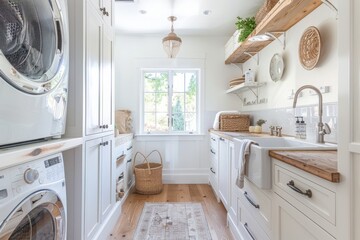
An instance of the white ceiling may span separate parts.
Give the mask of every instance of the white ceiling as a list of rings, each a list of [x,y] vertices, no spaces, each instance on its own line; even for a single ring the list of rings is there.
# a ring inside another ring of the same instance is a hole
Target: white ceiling
[[[263,4],[264,0],[135,0],[135,2],[115,2],[115,19],[116,31],[121,34],[140,35],[152,35],[167,34],[170,30],[171,24],[167,18],[172,15],[178,18],[174,23],[175,33],[180,36],[185,35],[211,35],[230,36],[235,30],[236,16],[245,17],[254,16],[261,5]],[[206,15],[202,14],[206,10],[210,10],[212,14]],[[139,10],[145,10],[147,14],[140,14]]]

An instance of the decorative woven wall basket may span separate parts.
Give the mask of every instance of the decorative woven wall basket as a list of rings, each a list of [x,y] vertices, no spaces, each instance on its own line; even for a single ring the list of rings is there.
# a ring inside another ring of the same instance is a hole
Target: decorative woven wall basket
[[[219,129],[221,131],[248,131],[250,123],[250,116],[245,114],[220,114],[219,121],[220,124]]]
[[[277,3],[280,0],[266,0],[262,6],[260,8],[255,17],[256,24],[258,25],[265,17]]]
[[[134,159],[134,165],[133,165],[135,176],[135,188],[137,193],[142,194],[157,194],[161,192],[163,188],[162,177],[162,157],[159,151],[153,150],[146,156],[140,152],[136,152]],[[159,157],[160,163],[149,162],[148,158],[154,153],[157,153]],[[143,157],[143,162],[140,164],[136,164],[137,156],[139,155]]]

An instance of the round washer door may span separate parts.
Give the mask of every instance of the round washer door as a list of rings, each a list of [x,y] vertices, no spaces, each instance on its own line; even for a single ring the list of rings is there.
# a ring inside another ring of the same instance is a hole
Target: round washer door
[[[64,11],[58,3],[64,1],[49,0],[0,0],[0,77],[18,89],[24,92],[34,94],[44,94],[57,86],[65,73],[64,46],[65,35],[64,34]]]
[[[42,190],[31,195],[22,202],[17,208],[13,210],[0,227],[0,239],[19,240],[38,240],[42,239],[51,240],[61,240],[65,239],[66,231],[66,220],[64,207],[59,197],[54,192],[47,190]]]

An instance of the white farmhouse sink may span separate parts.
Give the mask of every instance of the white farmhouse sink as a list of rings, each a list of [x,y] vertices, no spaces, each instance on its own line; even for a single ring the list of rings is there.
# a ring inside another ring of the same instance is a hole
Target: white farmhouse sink
[[[250,148],[250,153],[249,157],[248,164],[247,178],[257,186],[262,189],[272,189],[272,178],[271,159],[269,155],[269,150],[333,150],[337,149],[336,145],[330,144],[325,144],[311,143],[300,140],[294,138],[284,137],[240,137],[239,135],[238,139],[248,139],[252,140],[259,145],[252,144]]]

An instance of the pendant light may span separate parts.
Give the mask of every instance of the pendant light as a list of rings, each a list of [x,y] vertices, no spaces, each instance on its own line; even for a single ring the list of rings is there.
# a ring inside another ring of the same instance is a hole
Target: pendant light
[[[180,49],[182,42],[181,38],[180,38],[174,33],[173,22],[177,20],[178,19],[174,16],[172,16],[168,17],[168,20],[171,21],[171,31],[167,36],[163,38],[162,43],[163,43],[163,47],[169,58],[175,58],[178,53]]]

